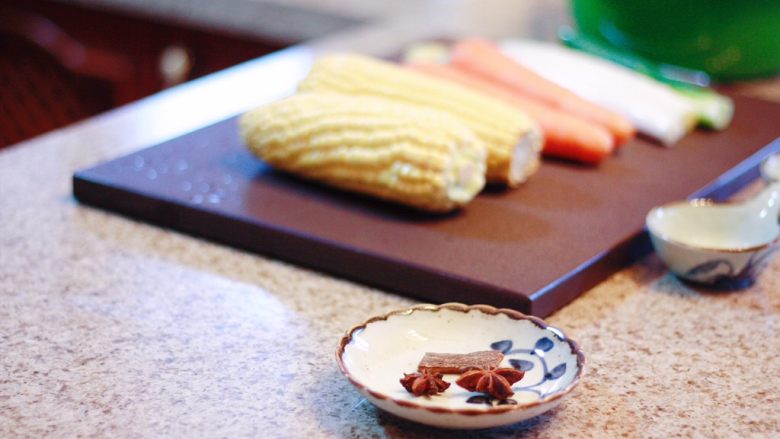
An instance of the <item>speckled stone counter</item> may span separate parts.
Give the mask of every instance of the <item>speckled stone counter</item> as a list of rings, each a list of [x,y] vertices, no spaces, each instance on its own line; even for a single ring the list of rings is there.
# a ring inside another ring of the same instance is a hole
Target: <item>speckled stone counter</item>
[[[295,437],[318,438],[361,437],[425,438],[478,437],[780,437],[780,257],[776,257],[753,288],[728,294],[698,291],[680,283],[652,256],[609,279],[548,319],[578,341],[588,356],[588,372],[573,396],[553,411],[520,424],[485,432],[451,432],[418,426],[375,410],[339,374],[334,357],[337,340],[348,327],[370,316],[415,303],[410,299],[379,291],[79,205],[71,195],[70,176],[76,170],[155,143],[242,110],[265,92],[242,93],[242,85],[268,66],[258,62],[148,99],[0,152],[0,437]],[[329,48],[359,45],[374,47],[404,43],[385,32],[420,27],[398,22],[365,34],[336,36],[321,44]],[[195,105],[219,95],[212,106]]]

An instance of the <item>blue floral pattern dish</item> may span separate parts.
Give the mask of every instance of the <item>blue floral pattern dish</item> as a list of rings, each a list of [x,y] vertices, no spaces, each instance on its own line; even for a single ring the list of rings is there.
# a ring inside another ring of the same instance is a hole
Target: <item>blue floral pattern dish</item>
[[[646,223],[652,244],[659,258],[680,278],[693,283],[719,289],[737,289],[749,286],[756,280],[759,272],[766,265],[769,257],[780,247],[780,228],[777,223],[780,212],[780,183],[775,182],[766,186],[764,190],[749,200],[739,203],[716,203],[710,200],[695,200],[671,203],[651,209],[646,218]]]
[[[711,286],[717,289],[724,289],[728,290],[745,288],[751,286],[755,281],[759,272],[768,263],[769,259],[777,250],[778,246],[769,246],[750,255],[745,264],[741,268],[735,265],[734,261],[724,258],[712,259],[697,265],[685,272],[682,277],[693,282]]]
[[[342,339],[337,352],[338,363],[343,374],[368,400],[381,409],[414,421],[446,428],[484,428],[514,423],[537,415],[558,405],[577,385],[584,370],[585,360],[582,351],[558,329],[549,326],[540,319],[511,310],[482,305],[467,305],[453,303],[441,305],[422,305],[372,318],[350,329]],[[497,350],[505,354],[500,367],[511,367],[524,372],[523,378],[511,387],[515,394],[500,400],[482,393],[472,392],[455,385],[458,375],[444,375],[444,380],[453,384],[443,392],[433,396],[416,397],[405,390],[398,381],[406,373],[414,372],[422,356],[427,352],[460,353],[483,351],[488,349]]]
[[[513,341],[508,339],[495,342],[490,344],[490,349],[501,351],[512,368],[526,373],[536,369],[537,363],[542,367],[541,377],[536,379],[534,383],[521,386],[516,385],[511,388],[516,392],[530,392],[535,394],[541,399],[547,396],[550,392],[541,387],[548,381],[557,380],[565,374],[567,367],[565,361],[550,369],[544,354],[554,347],[554,342],[545,336],[536,341],[534,347],[529,349],[517,348],[513,349]],[[500,400],[488,395],[480,394],[469,397],[465,402],[473,404],[485,404],[489,406],[512,405],[518,404],[517,399],[511,398]],[[520,382],[527,383],[528,379]]]

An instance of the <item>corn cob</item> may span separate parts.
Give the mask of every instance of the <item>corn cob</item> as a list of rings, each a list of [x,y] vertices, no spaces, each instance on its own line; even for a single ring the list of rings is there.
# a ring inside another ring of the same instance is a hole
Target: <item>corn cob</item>
[[[484,186],[486,150],[483,143],[461,122],[445,113],[376,97],[363,97],[324,92],[320,93],[302,93],[249,112],[240,121],[241,136],[252,152],[273,167],[334,186],[376,196],[427,211],[444,212],[452,210],[469,202]]]
[[[492,98],[473,91],[460,85],[434,79],[388,62],[360,55],[348,54],[336,54],[323,57],[316,61],[309,74],[299,86],[299,91],[332,91],[351,94],[380,96],[429,107],[448,112],[462,121],[485,143],[488,152],[487,165],[487,181],[505,183],[511,186],[521,183],[538,168],[543,135],[535,122],[519,110]]]

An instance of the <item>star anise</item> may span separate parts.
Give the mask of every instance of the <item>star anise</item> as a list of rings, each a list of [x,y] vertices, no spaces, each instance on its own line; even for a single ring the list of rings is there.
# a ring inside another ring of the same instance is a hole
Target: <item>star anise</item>
[[[488,394],[502,401],[515,393],[512,390],[512,385],[523,378],[524,372],[511,368],[495,368],[493,369],[476,369],[468,371],[462,374],[456,382],[456,384],[470,391]]]
[[[443,374],[439,373],[434,374],[427,371],[424,371],[420,373],[414,373],[408,374],[404,373],[404,377],[400,381],[401,385],[409,392],[416,396],[429,395],[433,395],[442,392],[448,388],[451,385],[443,380]]]

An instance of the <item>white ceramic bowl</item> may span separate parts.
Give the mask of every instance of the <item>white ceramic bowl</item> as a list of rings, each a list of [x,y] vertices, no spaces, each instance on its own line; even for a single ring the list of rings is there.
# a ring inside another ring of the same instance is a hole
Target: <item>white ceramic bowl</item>
[[[401,417],[425,424],[444,428],[477,429],[512,424],[538,415],[558,405],[578,383],[584,371],[585,359],[583,352],[559,330],[547,325],[540,319],[507,309],[497,309],[491,306],[450,303],[441,305],[421,305],[371,318],[349,330],[338,345],[337,358],[341,372],[368,400],[381,409]],[[426,352],[465,353],[490,349],[501,350],[506,355],[500,367],[513,367],[526,371],[523,379],[513,385],[514,394],[510,399],[498,401],[479,393],[470,392],[456,385],[457,375],[445,375],[444,379],[452,384],[444,393],[430,397],[416,397],[407,392],[399,382],[404,373],[415,372],[420,360]]]
[[[646,223],[653,246],[660,259],[678,276],[692,282],[724,289],[742,288],[751,285],[771,254],[777,249],[780,241],[780,228],[777,223],[778,209],[780,205],[780,186],[775,184],[768,187],[753,199],[743,203],[717,203],[702,199],[672,203],[652,209],[646,217]]]

